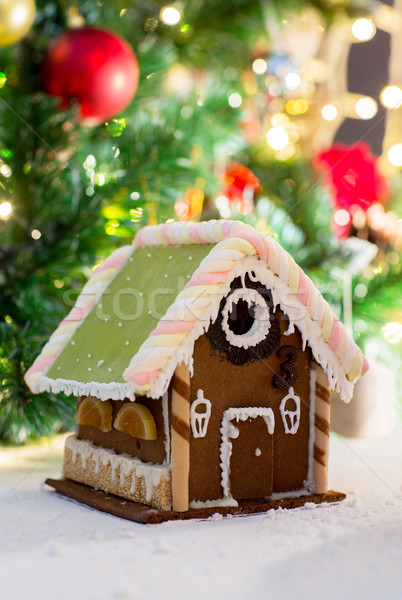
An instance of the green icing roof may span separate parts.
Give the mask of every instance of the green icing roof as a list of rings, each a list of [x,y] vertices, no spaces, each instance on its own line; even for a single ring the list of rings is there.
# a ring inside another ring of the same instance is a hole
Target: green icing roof
[[[208,255],[214,245],[202,245],[162,246],[136,249],[122,269],[111,282],[101,297],[45,375],[52,379],[60,378],[85,383],[96,382],[101,383],[124,382],[122,375],[133,357],[198,267],[203,258]]]

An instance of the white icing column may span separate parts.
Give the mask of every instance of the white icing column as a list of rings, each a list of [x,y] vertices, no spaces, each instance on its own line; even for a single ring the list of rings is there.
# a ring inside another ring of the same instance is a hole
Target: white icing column
[[[313,468],[314,493],[325,493],[328,488],[328,469],[329,447],[330,423],[330,393],[328,387],[328,379],[322,368],[317,364],[313,362],[313,367],[316,371],[315,392],[315,407],[314,430],[314,440],[313,455],[314,459]]]

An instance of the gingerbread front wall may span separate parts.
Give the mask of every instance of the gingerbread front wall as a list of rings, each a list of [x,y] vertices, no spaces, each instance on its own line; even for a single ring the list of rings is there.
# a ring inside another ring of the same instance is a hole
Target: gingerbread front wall
[[[229,475],[230,495],[237,499],[268,496],[272,493],[300,490],[304,487],[308,475],[309,463],[310,401],[310,383],[311,353],[308,347],[303,352],[301,336],[297,330],[292,334],[284,336],[289,322],[278,309],[276,315],[280,322],[281,334],[279,346],[267,357],[239,366],[228,361],[222,353],[217,352],[210,340],[205,334],[196,341],[194,351],[194,374],[191,380],[191,404],[195,401],[202,390],[203,396],[211,402],[211,412],[205,437],[190,436],[190,456],[189,495],[190,501],[218,500],[224,496],[221,480],[222,474],[220,451],[222,439],[221,427],[223,415],[228,409],[246,407],[272,408],[275,422],[273,434],[269,434],[263,418],[255,415],[244,421],[231,421],[239,429],[238,438],[232,440]],[[296,364],[297,379],[292,386],[295,394],[300,397],[300,422],[296,433],[286,433],[280,410],[281,401],[287,393],[287,389],[279,389],[272,384],[273,376],[282,372],[280,366],[284,359],[277,354],[280,346],[294,346],[300,352]]]

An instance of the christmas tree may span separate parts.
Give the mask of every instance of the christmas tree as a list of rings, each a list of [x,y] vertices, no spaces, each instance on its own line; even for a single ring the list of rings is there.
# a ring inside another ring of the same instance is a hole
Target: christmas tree
[[[74,4],[42,0],[21,2],[24,8],[18,27],[11,19],[11,5],[4,10],[10,21],[0,32],[0,439],[17,442],[67,429],[73,425],[75,399],[47,393],[33,396],[24,383],[24,374],[55,327],[72,305],[93,268],[113,249],[131,240],[141,226],[170,219],[239,218],[275,236],[316,282],[339,314],[353,327],[356,340],[397,367],[401,360],[397,350],[401,327],[398,323],[398,300],[400,276],[400,230],[391,209],[398,210],[398,144],[394,144],[390,171],[392,191],[385,212],[380,191],[355,212],[356,202],[338,203],[334,183],[324,176],[323,163],[316,158],[332,142],[353,101],[353,107],[371,110],[366,97],[350,94],[340,108],[338,100],[345,95],[339,65],[345,66],[344,36],[358,20],[375,29],[373,18],[357,18],[369,9],[361,3],[348,3],[346,8],[321,0],[311,2],[242,0],[226,2],[194,0],[170,6],[160,2],[87,1]],[[343,179],[352,170],[356,181],[366,179],[365,162],[350,164],[350,153],[345,152]],[[351,236],[365,238],[363,247],[344,242]],[[120,74],[124,85],[113,95],[116,71]],[[96,57],[84,58],[91,43],[97,47]],[[112,60],[118,60],[106,77],[104,69]]]

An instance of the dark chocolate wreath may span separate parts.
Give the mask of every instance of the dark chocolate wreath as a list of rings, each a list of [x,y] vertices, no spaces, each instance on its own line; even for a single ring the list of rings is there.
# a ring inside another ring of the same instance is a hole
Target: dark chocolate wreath
[[[252,281],[246,273],[244,280],[246,288],[256,289],[264,299],[270,309],[270,328],[267,336],[260,342],[254,346],[247,348],[233,346],[227,339],[224,331],[222,327],[223,316],[222,312],[228,297],[223,298],[220,304],[218,316],[214,323],[211,324],[206,334],[210,341],[212,353],[216,353],[223,359],[225,358],[234,364],[239,366],[265,358],[268,358],[280,343],[281,331],[279,322],[274,312],[274,306],[271,292],[259,282]],[[245,333],[251,328],[250,317],[252,322],[252,309],[245,318],[244,313],[244,307],[241,307],[239,318],[236,323],[233,323],[232,330],[238,334]],[[244,287],[242,281],[241,277],[236,277],[231,284],[231,291]]]

